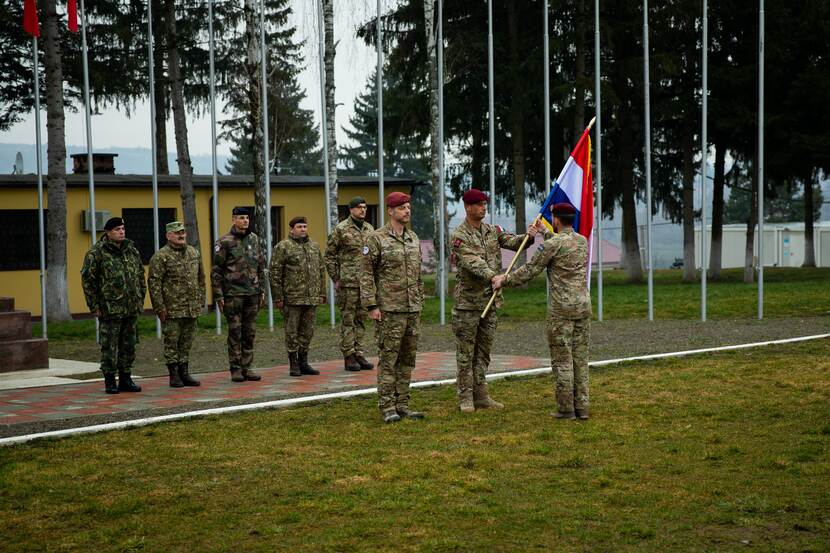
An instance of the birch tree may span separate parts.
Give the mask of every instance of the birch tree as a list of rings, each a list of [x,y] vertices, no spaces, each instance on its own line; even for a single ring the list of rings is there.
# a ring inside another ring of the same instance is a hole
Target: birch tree
[[[440,167],[439,163],[442,145],[439,141],[439,133],[438,76],[437,35],[435,25],[435,13],[433,0],[424,0],[424,18],[427,61],[429,77],[429,113],[431,145],[430,173],[434,205],[433,225],[434,231],[433,238],[434,250],[437,256],[440,251],[440,208],[443,192],[440,185]],[[436,280],[436,286],[443,281],[444,275],[440,273],[440,260],[438,260],[438,272]]]
[[[336,46],[334,39],[334,0],[323,0],[324,34],[325,98],[325,106],[327,121],[326,127],[329,180],[329,190],[330,208],[329,217],[332,228],[338,224],[338,186],[337,163],[336,122],[335,117],[336,113],[335,94],[334,65]]]
[[[263,159],[263,135],[261,89],[261,59],[258,18],[255,8],[254,0],[245,0],[244,9],[246,53],[245,64],[245,73],[247,77],[247,85],[246,92],[248,103],[247,113],[248,125],[252,132],[252,140],[250,144],[252,168],[253,169],[255,206],[254,213],[255,225],[262,249],[267,247],[267,234],[270,230],[267,225],[267,215],[265,173],[265,165]]]

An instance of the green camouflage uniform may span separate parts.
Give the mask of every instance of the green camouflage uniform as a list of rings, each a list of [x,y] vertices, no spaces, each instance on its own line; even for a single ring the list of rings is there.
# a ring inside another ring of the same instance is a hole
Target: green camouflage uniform
[[[388,223],[368,236],[366,242],[367,246],[361,278],[361,304],[369,309],[379,308],[383,316],[376,326],[379,355],[378,374],[379,407],[381,412],[394,411],[402,412],[408,410],[410,378],[415,364],[420,318],[424,295],[420,266],[421,260],[419,239],[413,231],[406,229],[401,237],[396,235]]]
[[[366,238],[375,230],[370,223],[364,221],[361,226],[350,216],[336,226],[329,237],[325,255],[326,269],[334,282],[339,282],[337,297],[337,305],[341,313],[340,335],[341,339],[341,350],[344,358],[353,355],[363,356],[365,351],[364,340],[367,312],[360,302],[360,278]]]
[[[496,309],[501,306],[503,299],[501,291],[497,291],[493,305],[484,318],[480,316],[493,293],[490,279],[502,271],[501,248],[517,251],[525,235],[515,235],[505,231],[501,227],[482,223],[479,229],[472,227],[466,220],[452,232],[450,243],[458,271],[454,292],[453,329],[456,339],[457,361],[457,385],[459,398],[471,392],[484,381],[490,359],[490,353],[498,322]]]
[[[256,319],[260,303],[264,299],[266,280],[265,258],[256,233],[238,232],[234,226],[230,231],[215,243],[211,278],[215,302],[224,299],[224,312],[228,325],[228,353],[230,369],[249,369],[253,359],[253,349],[256,330]]]
[[[205,285],[205,275],[201,257],[197,249],[189,245],[178,246],[168,243],[151,257],[147,282],[152,305],[156,314],[165,313],[165,320],[161,323],[164,342],[164,356],[167,364],[188,363],[196,327],[197,318],[204,306],[206,294]]]
[[[519,285],[527,282],[546,268],[549,282],[550,302],[547,323],[547,331],[552,367],[556,380],[556,394],[559,413],[571,413],[576,409],[587,412],[589,405],[589,386],[588,353],[591,310],[591,301],[587,285],[588,241],[569,227],[557,234],[553,235],[544,242],[530,262],[505,278],[504,285]]]
[[[137,318],[142,311],[146,290],[143,267],[139,253],[132,241],[127,239],[119,246],[105,235],[86,253],[81,273],[83,289],[87,305],[92,313],[100,311],[101,370],[106,374],[122,373],[130,374],[135,358],[135,348],[138,341]]]
[[[276,302],[284,302],[283,312],[285,317],[286,350],[290,353],[299,352],[307,352],[314,333],[317,306],[326,293],[325,288],[326,276],[322,254],[317,243],[308,238],[297,238],[289,237],[279,242],[273,249],[269,270],[272,299]]]

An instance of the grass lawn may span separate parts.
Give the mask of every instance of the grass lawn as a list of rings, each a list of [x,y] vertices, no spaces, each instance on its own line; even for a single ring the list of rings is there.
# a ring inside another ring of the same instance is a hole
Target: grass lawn
[[[13,551],[694,551],[828,551],[830,543],[830,340],[810,343],[613,367],[593,374],[591,422],[554,421],[550,377],[518,379],[492,384],[494,396],[508,405],[504,411],[460,415],[451,387],[415,391],[413,405],[427,411],[428,419],[383,426],[372,398],[340,401],[290,410],[238,414],[0,449],[0,550]]]

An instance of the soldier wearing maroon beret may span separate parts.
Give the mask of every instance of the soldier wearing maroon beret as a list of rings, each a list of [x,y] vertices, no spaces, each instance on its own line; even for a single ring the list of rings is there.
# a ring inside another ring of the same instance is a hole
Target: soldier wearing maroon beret
[[[526,236],[508,233],[500,227],[484,223],[487,211],[488,195],[477,189],[470,189],[462,195],[466,214],[465,221],[454,230],[451,237],[451,244],[458,270],[454,292],[453,329],[456,339],[457,363],[457,387],[461,411],[466,413],[485,408],[500,408],[504,406],[490,397],[485,377],[490,359],[490,353],[497,325],[496,308],[501,305],[501,293],[497,294],[495,305],[484,318],[480,316],[493,293],[490,280],[502,271],[501,248],[517,251]],[[531,242],[538,230],[533,226],[529,226],[527,233]]]

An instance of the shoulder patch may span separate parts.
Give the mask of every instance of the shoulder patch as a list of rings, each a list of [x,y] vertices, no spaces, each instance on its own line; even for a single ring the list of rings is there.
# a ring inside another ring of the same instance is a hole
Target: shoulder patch
[[[366,245],[364,245],[362,249],[362,251],[363,255],[367,255],[369,252],[369,247]]]
[[[462,244],[462,240],[460,238],[456,238],[453,243],[453,247],[458,248]]]
[[[499,225],[495,225],[496,230],[500,233],[504,232],[504,228]]]
[[[219,252],[221,249],[221,244],[218,242],[217,242],[214,249],[216,251],[214,252]]]

